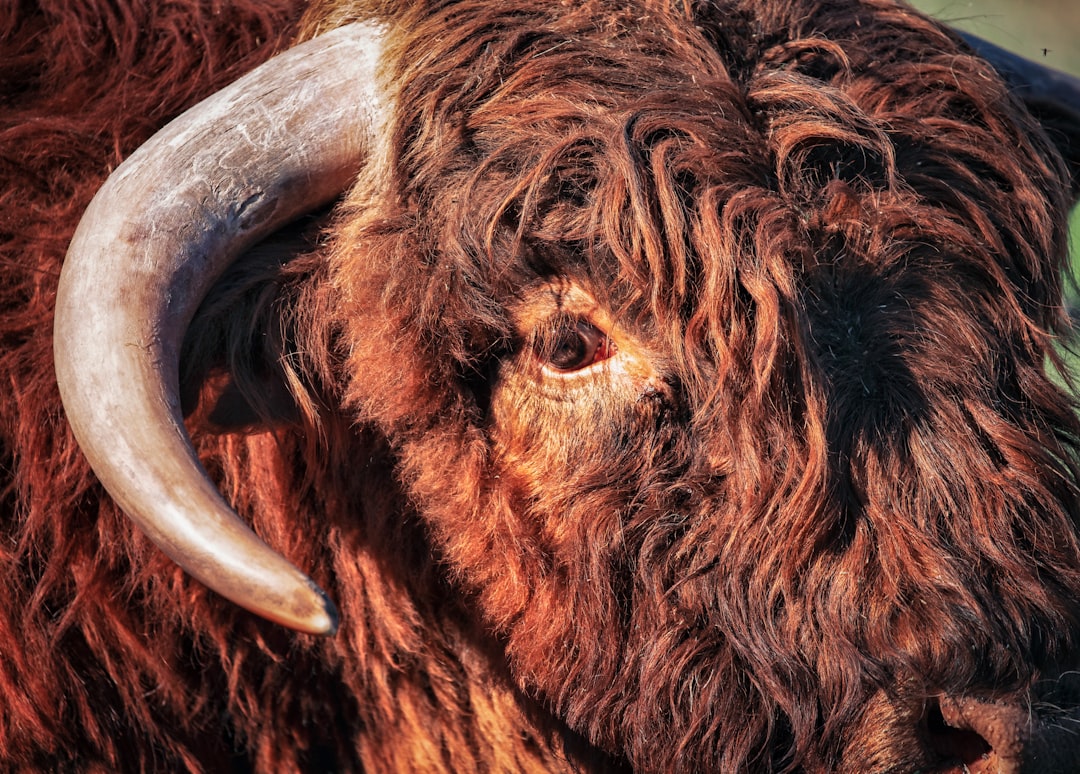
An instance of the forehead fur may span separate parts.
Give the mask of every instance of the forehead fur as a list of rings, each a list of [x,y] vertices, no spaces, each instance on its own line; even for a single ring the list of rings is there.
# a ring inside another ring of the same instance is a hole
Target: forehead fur
[[[978,341],[1000,337],[1026,348],[1023,358],[1039,359],[1057,319],[1064,251],[1062,177],[1061,162],[985,63],[967,56],[933,23],[889,2],[817,3],[513,3],[447,2],[413,7],[390,49],[397,62],[387,77],[397,90],[391,174],[375,208],[367,200],[348,241],[387,264],[387,275],[355,279],[394,301],[433,346],[426,352],[468,363],[510,334],[501,306],[522,284],[537,277],[584,272],[626,319],[647,320],[678,357],[690,384],[751,383],[764,392],[793,346],[824,352],[816,362],[841,391],[863,382],[888,387],[883,368],[901,352],[934,355],[911,331],[948,325],[980,370],[990,355]],[[852,371],[848,350],[875,354]],[[951,373],[955,363],[925,363]]]

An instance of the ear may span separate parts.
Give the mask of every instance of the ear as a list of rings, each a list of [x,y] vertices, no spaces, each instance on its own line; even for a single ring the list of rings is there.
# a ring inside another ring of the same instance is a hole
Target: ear
[[[1067,163],[1071,179],[1071,191],[1074,203],[1080,196],[1080,78],[1044,66],[1019,56],[974,35],[960,33],[965,41],[981,56],[990,62],[1045,128],[1049,138],[1058,148]]]
[[[280,314],[287,293],[294,287],[304,262],[302,257],[311,254],[328,218],[328,211],[319,211],[288,225],[247,251],[217,281],[197,311],[184,339],[180,368],[180,394],[182,410],[188,426],[209,433],[253,432],[276,426],[297,424],[301,416],[281,363],[292,338]]]

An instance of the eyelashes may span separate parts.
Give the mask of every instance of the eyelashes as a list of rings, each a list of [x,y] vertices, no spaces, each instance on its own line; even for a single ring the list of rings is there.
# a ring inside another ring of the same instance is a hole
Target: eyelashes
[[[618,350],[609,335],[587,321],[580,319],[563,319],[557,321],[549,330],[541,334],[538,341],[537,355],[546,366],[560,373],[571,373],[582,370],[612,357]]]

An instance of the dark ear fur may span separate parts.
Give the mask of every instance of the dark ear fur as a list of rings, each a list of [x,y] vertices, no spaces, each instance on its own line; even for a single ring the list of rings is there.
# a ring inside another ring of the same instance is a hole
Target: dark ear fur
[[[1036,118],[1045,127],[1048,137],[1052,140],[1064,157],[1070,174],[1072,200],[1075,204],[1080,197],[1080,101],[1068,104],[1038,100],[1025,100],[1028,107]],[[1080,99],[1080,87],[1078,87],[1078,99]]]
[[[973,35],[961,34],[966,42],[981,56],[988,60],[1026,105],[1033,115],[1044,127],[1048,137],[1056,146],[1066,161],[1070,175],[1072,200],[1076,202],[1080,197],[1080,78],[1047,67],[1019,56]]]
[[[306,216],[282,229],[244,253],[218,281],[200,307],[187,332],[181,355],[180,391],[182,408],[188,424],[209,433],[250,432],[300,421],[300,414],[280,363],[292,337],[281,320],[280,309],[284,269],[298,257],[312,251],[329,215],[326,210]]]

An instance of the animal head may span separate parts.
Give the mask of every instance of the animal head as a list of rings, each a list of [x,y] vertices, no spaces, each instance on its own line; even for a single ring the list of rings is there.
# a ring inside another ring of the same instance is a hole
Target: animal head
[[[1073,760],[1068,671],[1076,667],[1080,630],[1078,424],[1072,400],[1046,372],[1065,322],[1060,303],[1075,135],[1049,133],[1037,118],[1075,117],[1076,86],[1042,86],[1020,62],[997,59],[1005,78],[957,37],[906,8],[886,3],[445,3],[381,9],[350,18],[312,13],[314,37],[173,125],[117,171],[76,235],[57,305],[58,374],[79,440],[117,502],[194,576],[257,613],[310,632],[332,630],[334,613],[316,589],[241,524],[198,468],[183,431],[178,387],[181,341],[207,290],[243,248],[343,191],[322,243],[298,280],[286,324],[270,328],[278,373],[301,412],[319,403],[385,440],[393,460],[393,485],[424,525],[451,581],[503,642],[517,683],[589,740],[643,770],[946,770],[993,758],[1003,772]],[[103,384],[126,385],[103,407]]]

